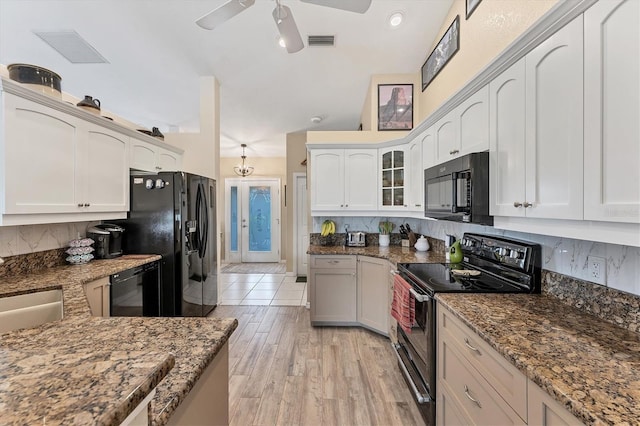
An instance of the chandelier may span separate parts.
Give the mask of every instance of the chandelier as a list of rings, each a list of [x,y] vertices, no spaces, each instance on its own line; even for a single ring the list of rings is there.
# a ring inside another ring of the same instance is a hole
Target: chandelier
[[[242,164],[234,167],[234,170],[237,175],[244,177],[252,174],[254,170],[254,168],[250,166],[245,165],[246,156],[245,154],[245,150],[247,146],[246,144],[241,144],[242,149],[242,153],[241,157],[242,161]]]

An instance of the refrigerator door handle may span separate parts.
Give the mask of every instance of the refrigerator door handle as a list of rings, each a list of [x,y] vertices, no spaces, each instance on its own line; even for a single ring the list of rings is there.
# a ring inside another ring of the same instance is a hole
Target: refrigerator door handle
[[[202,258],[206,255],[208,243],[209,225],[209,213],[208,209],[209,203],[206,196],[207,192],[204,187],[204,184],[201,184],[202,192],[203,203],[202,203],[204,223],[203,225],[204,229],[203,238],[202,249],[203,247],[202,254]]]

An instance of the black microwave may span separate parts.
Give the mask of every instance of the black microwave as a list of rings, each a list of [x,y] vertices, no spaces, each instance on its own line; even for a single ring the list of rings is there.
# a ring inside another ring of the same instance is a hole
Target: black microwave
[[[430,168],[424,171],[425,183],[424,189],[425,207],[425,217],[437,219],[480,224],[493,226],[493,217],[489,215],[489,152],[480,152],[466,155]]]

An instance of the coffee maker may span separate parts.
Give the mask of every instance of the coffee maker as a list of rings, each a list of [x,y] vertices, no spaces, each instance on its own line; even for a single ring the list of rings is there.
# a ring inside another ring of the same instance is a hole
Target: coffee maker
[[[109,259],[118,257],[123,254],[122,245],[122,233],[124,232],[124,228],[114,224],[104,223],[91,227],[87,229],[87,236],[94,240],[95,257],[98,259]]]

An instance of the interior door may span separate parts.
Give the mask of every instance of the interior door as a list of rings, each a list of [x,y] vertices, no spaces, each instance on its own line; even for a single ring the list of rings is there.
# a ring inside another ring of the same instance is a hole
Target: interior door
[[[269,180],[246,180],[242,182],[241,224],[242,262],[278,262],[280,258],[280,244],[279,179]]]

